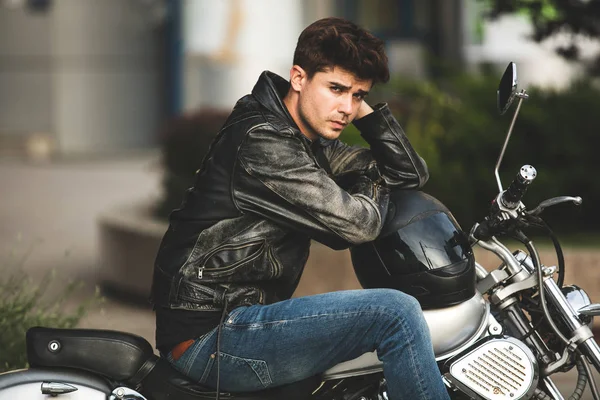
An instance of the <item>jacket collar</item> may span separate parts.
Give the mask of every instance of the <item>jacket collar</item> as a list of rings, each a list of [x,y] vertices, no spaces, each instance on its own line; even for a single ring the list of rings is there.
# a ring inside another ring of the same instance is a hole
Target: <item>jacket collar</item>
[[[270,71],[264,71],[260,76],[252,91],[252,94],[260,104],[278,116],[288,121],[293,127],[297,128],[297,126],[286,107],[283,100],[288,91],[290,86],[289,82],[280,76]]]
[[[289,122],[291,126],[299,131],[299,129],[284,103],[283,99],[288,92],[290,87],[290,83],[279,75],[269,71],[263,71],[260,76],[252,91],[252,94],[260,104],[276,115]],[[329,145],[331,141],[319,137],[315,140],[323,146]]]

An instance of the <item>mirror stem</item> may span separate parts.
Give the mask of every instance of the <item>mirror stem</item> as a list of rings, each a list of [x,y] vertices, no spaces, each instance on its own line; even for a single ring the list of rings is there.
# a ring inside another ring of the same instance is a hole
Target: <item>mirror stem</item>
[[[529,98],[525,90],[523,90],[515,95],[520,98],[514,115],[506,138],[502,149],[499,157],[496,164],[495,169],[495,174],[499,190],[501,193],[503,190],[501,180],[499,174],[499,168],[503,158],[508,142],[510,138],[518,115],[520,110],[520,108],[524,99]]]

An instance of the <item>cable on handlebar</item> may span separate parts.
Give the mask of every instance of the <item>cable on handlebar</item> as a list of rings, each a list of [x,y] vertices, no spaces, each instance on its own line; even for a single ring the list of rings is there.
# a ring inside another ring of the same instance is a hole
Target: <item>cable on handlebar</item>
[[[567,400],[580,400],[582,397],[586,387],[588,379],[587,371],[585,367],[585,361],[579,358],[576,363],[577,370],[578,372],[578,376],[575,390],[572,394]],[[541,400],[554,400],[553,398],[538,388],[535,391],[532,399]]]
[[[547,305],[545,297],[545,291],[543,285],[544,278],[540,260],[539,255],[532,242],[528,241],[526,244],[526,246],[532,259],[532,261],[537,271],[538,279],[540,300],[540,304],[546,316],[547,321],[552,329],[559,339],[567,345],[571,344],[570,343],[566,336],[562,333],[553,320]]]
[[[542,218],[535,216],[530,215],[525,217],[528,220],[529,224],[545,231],[545,233],[549,236],[553,243],[557,257],[558,267],[558,274],[557,283],[558,287],[562,289],[564,283],[565,273],[565,266],[564,255],[560,244],[557,237],[554,232],[546,222]]]
[[[554,232],[546,222],[541,217],[530,215],[525,215],[520,216],[524,219],[519,220],[515,220],[516,224],[516,229],[512,229],[509,235],[512,238],[519,241],[526,246],[529,240],[518,228],[530,228],[532,227],[541,229],[552,241],[557,257],[557,264],[558,274],[557,283],[558,287],[562,289],[564,283],[565,273],[565,266],[564,253],[557,237]],[[515,235],[523,234],[525,241]]]
[[[588,379],[588,372],[585,366],[585,361],[581,358],[577,358],[576,365],[578,373],[578,377],[576,387],[574,392],[569,398],[569,400],[579,400],[583,395]]]
[[[524,302],[526,300],[532,303],[532,306],[537,307],[536,309],[532,309],[523,305],[522,303],[521,307],[523,308],[531,315],[534,313],[540,313],[541,315],[538,320],[536,324],[529,329],[519,340],[524,341],[536,331],[546,319],[545,313],[543,311],[540,307],[539,303],[534,303],[532,299],[522,296],[520,301]],[[520,241],[523,245],[527,246],[527,243],[529,240],[522,231],[517,230],[513,230],[508,236],[514,240]]]
[[[600,399],[600,394],[596,385],[594,376],[588,362],[587,362],[582,353],[578,350],[577,349],[578,356],[579,354],[579,359],[581,360],[589,379],[590,389],[592,393],[593,398],[596,400]]]
[[[552,319],[545,300],[545,294],[543,286],[543,275],[538,253],[531,242],[523,232],[515,229],[512,236],[517,240],[521,242],[527,247],[538,274],[540,301],[545,319],[556,334],[562,341],[569,345],[568,339],[560,331]],[[587,381],[589,380],[590,385],[590,389],[595,400],[599,400],[600,398],[591,369],[588,364],[583,355],[578,349],[576,349],[577,357],[578,380],[576,389],[572,396],[569,397],[569,400],[580,400]],[[542,399],[548,398],[542,391],[536,390],[536,394],[533,398]],[[546,226],[549,231],[550,228]]]
[[[569,339],[565,337],[556,325],[553,320],[545,300],[545,292],[543,286],[543,274],[538,252],[530,241],[526,243],[526,245],[538,274],[540,301],[543,310],[547,321],[556,334],[567,346],[570,345]],[[600,395],[590,368],[588,364],[580,350],[576,348],[576,352],[584,367],[590,384],[590,389],[592,393],[594,400],[600,400]],[[525,237],[526,237],[521,231],[520,233]]]

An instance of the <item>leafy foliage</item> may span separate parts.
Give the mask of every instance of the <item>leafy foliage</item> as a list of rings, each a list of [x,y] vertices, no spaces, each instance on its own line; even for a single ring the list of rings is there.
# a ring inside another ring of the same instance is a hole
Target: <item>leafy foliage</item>
[[[39,285],[34,285],[30,277],[19,269],[4,267],[0,269],[0,372],[23,368],[27,367],[27,360],[25,335],[28,329],[35,326],[40,326],[62,328],[74,328],[92,304],[98,302],[100,298],[97,291],[95,296],[85,301],[72,310],[66,310],[66,301],[73,296],[81,285],[75,282],[69,282],[56,296],[48,295],[47,291],[56,279],[56,273],[48,273]]]

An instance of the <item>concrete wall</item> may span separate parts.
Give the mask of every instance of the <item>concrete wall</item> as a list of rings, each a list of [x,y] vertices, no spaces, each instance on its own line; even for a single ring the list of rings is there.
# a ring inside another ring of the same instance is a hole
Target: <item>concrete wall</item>
[[[52,81],[52,46],[49,34],[51,22],[50,17],[46,14],[31,14],[20,8],[12,9],[0,7],[0,134],[7,135],[20,135],[33,132],[47,132],[53,130]]]
[[[0,7],[0,135],[15,133],[25,135],[37,132],[49,132],[55,141],[57,151],[64,154],[110,152],[153,145],[159,116],[158,87],[160,80],[158,74],[160,60],[157,56],[158,32],[147,1],[131,0],[54,0],[47,12],[34,14],[23,8],[11,9]]]
[[[53,51],[55,59],[54,79],[55,127],[61,149],[66,152],[111,151],[129,148],[138,148],[152,144],[158,116],[157,87],[157,65],[153,27],[149,23],[146,5],[140,1],[104,0],[55,0],[50,34],[53,39]]]

